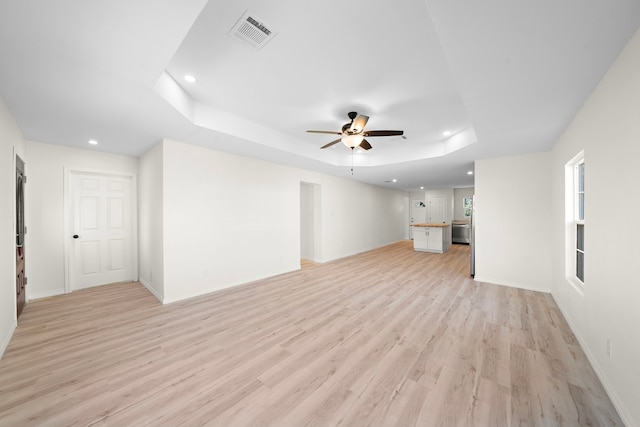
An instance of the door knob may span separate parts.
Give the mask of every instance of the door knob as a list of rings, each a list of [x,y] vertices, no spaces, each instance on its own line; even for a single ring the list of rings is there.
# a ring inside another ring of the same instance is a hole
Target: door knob
[[[78,239],[79,237],[79,235],[75,234],[73,236],[74,239]]]

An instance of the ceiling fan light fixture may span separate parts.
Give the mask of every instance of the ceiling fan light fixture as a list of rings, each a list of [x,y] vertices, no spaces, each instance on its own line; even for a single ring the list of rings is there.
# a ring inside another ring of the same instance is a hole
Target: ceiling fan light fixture
[[[372,137],[403,136],[403,130],[364,130],[369,118],[369,116],[359,115],[355,112],[349,112],[348,116],[351,121],[343,125],[340,131],[312,130],[307,130],[308,133],[313,133],[339,135],[338,138],[320,147],[322,150],[342,141],[346,147],[353,149],[358,146],[363,150],[369,150],[373,147],[366,138]]]
[[[364,136],[360,134],[357,134],[353,135],[347,135],[342,137],[341,139],[342,141],[347,147],[352,148],[359,146],[362,142],[364,138]]]

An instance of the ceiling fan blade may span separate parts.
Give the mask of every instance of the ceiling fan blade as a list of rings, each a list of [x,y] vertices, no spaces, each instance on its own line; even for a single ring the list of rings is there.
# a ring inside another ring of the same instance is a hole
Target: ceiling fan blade
[[[372,130],[374,131],[370,131],[364,132],[364,134],[363,135],[367,137],[390,136],[399,136],[403,135],[403,131],[401,130]]]
[[[360,115],[352,122],[350,129],[351,132],[357,133],[362,132],[369,118],[368,116]]]
[[[334,131],[330,131],[312,130],[308,130],[305,132],[309,133],[313,133],[328,134],[342,135],[342,133],[340,132]]]
[[[341,138],[339,138],[333,141],[328,143],[321,147],[321,149],[327,148],[341,141]]]
[[[365,150],[368,150],[372,148],[372,147],[369,142],[365,139],[364,138],[360,145],[360,149],[361,148]]]

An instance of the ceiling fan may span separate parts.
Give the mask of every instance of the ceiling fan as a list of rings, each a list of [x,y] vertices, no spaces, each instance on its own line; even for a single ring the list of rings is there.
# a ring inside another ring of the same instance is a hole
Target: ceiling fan
[[[364,138],[369,137],[392,136],[399,136],[403,135],[403,130],[377,130],[365,131],[364,128],[369,118],[368,116],[360,115],[356,112],[349,112],[348,115],[350,122],[342,126],[341,132],[333,131],[307,130],[308,133],[316,133],[341,135],[341,137],[322,146],[321,149],[327,148],[341,141],[348,147],[352,149],[358,147],[367,150],[372,148],[371,144]]]

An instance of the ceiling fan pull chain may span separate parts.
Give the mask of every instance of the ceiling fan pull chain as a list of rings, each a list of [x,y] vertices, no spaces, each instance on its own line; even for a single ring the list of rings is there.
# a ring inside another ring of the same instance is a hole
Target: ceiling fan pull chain
[[[353,167],[354,159],[353,161],[354,157],[354,150],[352,146],[351,151],[352,151],[351,162],[351,173],[353,177]]]

